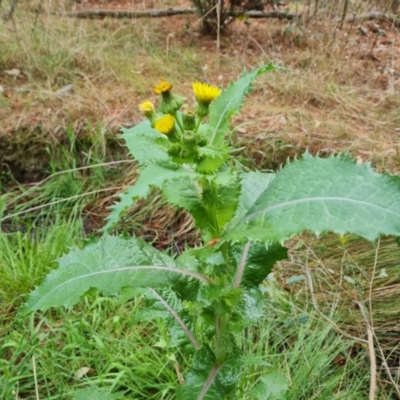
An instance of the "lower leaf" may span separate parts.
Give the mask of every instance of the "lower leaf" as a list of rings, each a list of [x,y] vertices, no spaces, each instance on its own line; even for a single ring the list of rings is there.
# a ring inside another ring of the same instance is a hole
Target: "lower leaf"
[[[209,347],[203,346],[196,354],[193,360],[193,365],[187,375],[185,384],[178,388],[177,393],[177,400],[186,400],[190,399],[203,400],[219,400],[224,399],[228,394],[233,396],[241,371],[241,357],[236,353],[231,353],[227,358],[223,364],[217,364],[215,356]]]
[[[259,382],[254,389],[253,389],[247,394],[251,399],[258,400],[282,400],[287,399],[285,395],[288,390],[288,383],[286,377],[278,373],[274,372],[261,377]]]
[[[108,236],[97,243],[80,250],[74,250],[59,260],[59,269],[52,271],[47,277],[43,284],[38,287],[30,296],[23,310],[25,312],[37,310],[45,310],[51,307],[62,306],[71,306],[77,303],[82,295],[90,289],[95,288],[108,295],[118,295],[123,287],[145,287],[162,285],[171,285],[178,279],[179,275],[184,274],[207,282],[207,278],[194,272],[180,269],[172,258],[160,252],[142,240],[137,238],[124,239]]]

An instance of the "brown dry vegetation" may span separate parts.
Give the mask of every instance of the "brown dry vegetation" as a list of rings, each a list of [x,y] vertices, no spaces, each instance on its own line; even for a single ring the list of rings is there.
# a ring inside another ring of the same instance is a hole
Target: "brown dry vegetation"
[[[0,83],[4,91],[0,96],[1,139],[0,153],[2,168],[10,168],[15,174],[20,169],[30,171],[41,170],[48,159],[39,151],[46,144],[63,144],[68,128],[81,138],[91,140],[97,126],[102,136],[113,138],[121,125],[129,125],[140,120],[137,103],[146,98],[154,99],[151,87],[162,76],[173,82],[176,90],[192,101],[190,82],[199,79],[224,86],[244,70],[272,60],[290,69],[286,72],[281,71],[261,78],[240,117],[236,118],[238,136],[251,140],[250,155],[263,158],[262,151],[275,160],[272,164],[265,160],[265,167],[275,167],[290,155],[307,148],[314,152],[350,151],[355,157],[372,161],[378,169],[398,170],[397,155],[400,124],[399,108],[400,70],[398,30],[386,22],[369,21],[361,24],[368,35],[360,34],[359,23],[346,23],[341,31],[337,29],[335,20],[316,20],[307,25],[293,22],[269,20],[250,20],[233,24],[222,38],[219,50],[214,39],[201,37],[198,30],[199,22],[196,16],[183,16],[146,20],[78,20],[54,15],[49,12],[59,9],[60,2],[43,1],[40,15],[35,12],[41,2],[32,3],[20,9],[11,21],[1,22],[0,39],[1,46]],[[70,84],[74,85],[73,91],[65,96],[58,96],[57,91]],[[152,5],[145,2],[136,4],[137,9]],[[151,4],[158,7],[167,7],[172,3]],[[116,6],[117,1],[99,4]],[[95,6],[88,1],[84,6]]]

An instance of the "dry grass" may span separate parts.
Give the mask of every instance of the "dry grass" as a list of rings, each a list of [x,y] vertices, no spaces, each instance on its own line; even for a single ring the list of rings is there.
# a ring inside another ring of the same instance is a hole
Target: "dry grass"
[[[1,102],[2,135],[14,138],[24,132],[34,132],[37,139],[56,143],[62,140],[67,126],[78,134],[87,131],[88,122],[101,126],[103,132],[114,134],[121,125],[134,123],[141,119],[136,104],[147,97],[154,98],[150,88],[161,76],[168,77],[175,85],[177,90],[191,99],[190,80],[201,79],[224,85],[244,69],[273,60],[291,69],[288,73],[281,72],[261,78],[254,93],[238,121],[246,135],[263,136],[272,132],[288,143],[302,149],[306,147],[327,152],[348,150],[365,160],[373,160],[379,168],[397,169],[393,156],[397,153],[397,136],[400,125],[398,92],[400,85],[399,37],[396,30],[384,23],[379,23],[386,36],[376,36],[371,29],[369,38],[360,34],[355,24],[347,24],[342,31],[336,31],[325,22],[315,22],[305,26],[297,26],[292,23],[272,21],[250,21],[250,27],[238,22],[221,42],[221,54],[217,54],[213,39],[200,38],[195,28],[196,16],[149,20],[77,20],[43,13],[35,23],[37,3],[19,9],[13,21],[1,22],[0,39],[2,43],[0,82],[4,89]],[[61,98],[56,92],[69,84],[74,84],[73,92]],[[57,4],[43,0],[43,10],[53,10]],[[17,76],[8,74],[13,68],[21,71]]]
[[[400,376],[399,371],[400,349],[398,338],[400,334],[400,307],[399,294],[400,248],[394,237],[383,238],[375,245],[354,237],[340,238],[330,235],[317,241],[306,234],[291,243],[293,247],[291,260],[281,264],[276,271],[279,281],[303,307],[315,309],[328,318],[334,318],[340,329],[353,337],[359,338],[366,346],[367,332],[365,325],[366,314],[374,336],[374,348],[369,351],[376,352],[379,362],[378,375],[381,383],[391,381],[400,391]],[[367,312],[363,315],[359,307],[360,303]],[[301,277],[291,283],[294,277]]]

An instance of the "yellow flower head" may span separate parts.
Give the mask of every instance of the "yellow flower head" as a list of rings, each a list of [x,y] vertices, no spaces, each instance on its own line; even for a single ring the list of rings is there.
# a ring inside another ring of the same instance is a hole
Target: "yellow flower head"
[[[153,104],[151,101],[147,100],[139,105],[139,109],[146,115],[146,113],[151,113],[155,112],[155,109]]]
[[[156,119],[157,115],[154,105],[153,106],[152,102],[147,100],[148,101],[142,102],[144,103],[139,104],[139,108],[144,115],[150,120],[150,122],[154,123],[155,119]]]
[[[174,131],[175,120],[173,116],[170,114],[166,114],[155,122],[154,127],[156,130],[163,134],[168,135]]]
[[[204,83],[198,82],[193,82],[192,86],[196,100],[200,103],[204,103],[209,104],[216,98],[221,94],[221,90],[217,87],[209,85]]]
[[[162,82],[158,85],[154,85],[154,90],[155,94],[162,94],[168,92],[172,89],[172,85],[171,84],[167,82],[162,78],[161,81]]]

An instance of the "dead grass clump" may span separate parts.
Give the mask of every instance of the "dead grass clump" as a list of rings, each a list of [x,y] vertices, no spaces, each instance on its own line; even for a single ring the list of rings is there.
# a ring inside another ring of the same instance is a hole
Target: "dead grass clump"
[[[365,308],[367,317],[376,337],[375,342],[375,350],[379,358],[386,357],[380,361],[386,364],[399,386],[400,381],[398,372],[399,368],[400,350],[399,338],[400,332],[400,248],[398,242],[392,237],[383,238],[375,245],[354,237],[340,239],[336,236],[330,235],[320,239],[315,245],[315,240],[305,235],[294,244],[296,250],[291,250],[291,260],[283,263],[277,268],[276,275],[282,284],[303,308],[315,309],[329,318],[335,317],[341,330],[352,336],[365,340],[368,336],[364,316],[357,305],[360,304]],[[382,379],[387,379],[387,370],[382,369]],[[312,287],[308,280],[312,279]]]

